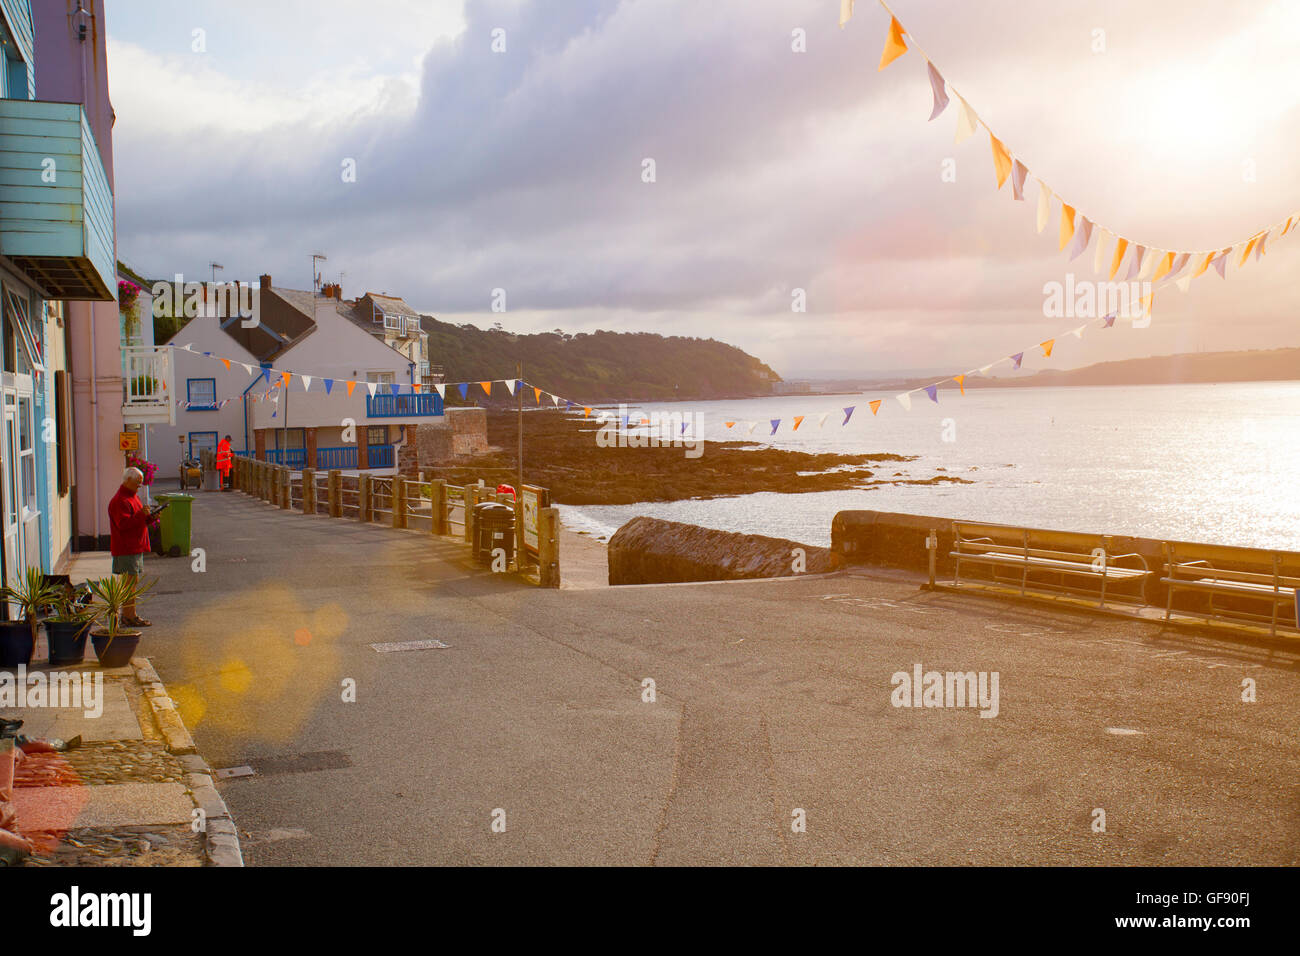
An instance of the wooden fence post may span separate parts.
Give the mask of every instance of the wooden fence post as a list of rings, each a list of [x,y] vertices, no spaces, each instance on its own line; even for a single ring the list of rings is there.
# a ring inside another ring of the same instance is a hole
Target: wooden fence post
[[[371,482],[370,475],[366,473],[361,473],[358,478],[359,488],[358,494],[359,504],[359,520],[364,523],[371,521],[372,501]]]
[[[430,484],[431,520],[431,534],[437,536],[446,534],[446,506],[447,496],[445,479],[434,479]]]
[[[405,529],[407,525],[407,493],[406,480],[400,475],[395,475],[392,480],[392,528],[397,529]]]
[[[463,490],[464,514],[464,540],[468,543],[474,543],[473,528],[473,508],[477,504],[478,494],[478,489],[476,485],[466,484]]]
[[[560,588],[559,512],[557,508],[551,507],[538,510],[538,542],[539,586],[546,588]]]
[[[302,472],[302,514],[310,515],[315,513],[315,469],[305,468]]]
[[[279,503],[282,510],[291,510],[292,498],[291,469],[286,465],[282,470],[280,475],[281,489],[281,493]]]
[[[334,469],[328,472],[328,504],[330,517],[337,518],[342,516],[341,503],[341,470]]]

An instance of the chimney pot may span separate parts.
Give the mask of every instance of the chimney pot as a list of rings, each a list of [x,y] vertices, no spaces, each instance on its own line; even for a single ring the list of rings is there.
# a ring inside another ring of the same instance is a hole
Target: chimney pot
[[[271,289],[272,281],[272,277],[268,274],[262,274],[259,278],[261,291],[267,291]]]

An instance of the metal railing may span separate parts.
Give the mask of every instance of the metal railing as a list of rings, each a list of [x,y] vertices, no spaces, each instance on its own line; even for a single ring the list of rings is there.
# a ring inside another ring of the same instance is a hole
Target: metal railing
[[[358,465],[358,450],[356,445],[350,446],[317,448],[317,460],[314,467],[324,470],[335,469],[356,469]]]
[[[395,467],[396,459],[395,446],[390,445],[373,445],[368,448],[368,464],[370,468],[388,468]]]
[[[293,469],[301,469],[307,467],[307,450],[303,448],[290,448],[285,450],[277,449],[270,449],[266,451],[267,461],[273,464],[281,465],[286,464]]]
[[[443,415],[442,397],[435,392],[388,395],[377,394],[366,398],[366,413],[369,418],[378,418],[434,417]]]

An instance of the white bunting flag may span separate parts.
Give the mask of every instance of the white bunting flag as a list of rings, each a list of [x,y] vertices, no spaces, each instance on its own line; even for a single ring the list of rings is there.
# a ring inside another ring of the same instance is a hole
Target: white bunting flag
[[[820,415],[818,425],[819,429],[823,427],[830,413],[824,413]]]
[[[960,143],[974,133],[978,119],[975,113],[968,103],[962,98],[957,95],[960,105],[955,142]]]
[[[437,384],[434,386],[440,397],[445,399],[445,394],[446,384]]]
[[[300,375],[304,386],[304,391],[309,391],[312,380],[312,376],[306,375]]]
[[[246,370],[251,377],[255,372],[255,367],[249,364],[245,363],[240,363]]]
[[[557,395],[551,394],[551,398],[555,406],[558,407],[562,399]]]
[[[502,380],[502,382],[506,387],[510,395],[513,396],[516,388],[517,380],[511,379],[506,380]]]
[[[748,426],[747,433],[751,435],[757,426],[758,422],[750,422]]]
[[[1094,272],[1101,273],[1105,267],[1109,257],[1107,250],[1113,248],[1114,234],[1104,228],[1100,228],[1094,258]]]
[[[1081,340],[1084,332],[1087,326],[1083,325],[1077,328],[1072,330],[1071,332],[1076,338]]]
[[[1150,278],[1160,260],[1164,259],[1164,251],[1155,249],[1148,249],[1146,255],[1143,265],[1137,277],[1139,281],[1145,281]]]
[[[911,397],[910,393],[903,393],[896,396],[896,399],[904,409],[910,411],[911,409]]]
[[[377,383],[367,382],[366,384],[370,397],[374,397],[376,393]]]
[[[839,25],[842,29],[852,16],[855,0],[841,0],[840,7],[840,12]]]

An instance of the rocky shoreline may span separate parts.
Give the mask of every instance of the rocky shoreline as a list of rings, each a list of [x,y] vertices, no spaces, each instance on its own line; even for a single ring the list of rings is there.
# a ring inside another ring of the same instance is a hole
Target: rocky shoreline
[[[891,484],[969,483],[966,479],[944,474],[919,479],[905,477],[896,467],[917,457],[883,453],[849,455],[776,449],[746,441],[708,442],[699,457],[688,457],[682,447],[602,447],[597,443],[598,423],[558,411],[524,413],[524,459],[527,482],[551,488],[553,503],[572,505],[621,504],[714,498],[762,492],[795,493],[848,490]],[[490,409],[488,416],[489,453],[424,471],[454,484],[478,481],[516,484],[517,414]]]

